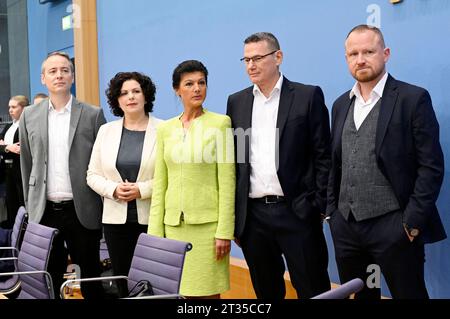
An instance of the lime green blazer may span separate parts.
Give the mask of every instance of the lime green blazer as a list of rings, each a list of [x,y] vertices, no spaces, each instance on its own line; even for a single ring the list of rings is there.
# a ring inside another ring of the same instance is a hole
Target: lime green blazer
[[[177,226],[182,219],[187,224],[201,224],[213,222],[218,222],[215,238],[222,239],[234,239],[235,174],[234,153],[234,144],[230,117],[211,112],[204,109],[204,113],[193,121],[188,130],[184,129],[178,116],[159,125],[157,129],[157,149],[153,187],[152,203],[150,211],[148,234],[164,237],[164,225]]]

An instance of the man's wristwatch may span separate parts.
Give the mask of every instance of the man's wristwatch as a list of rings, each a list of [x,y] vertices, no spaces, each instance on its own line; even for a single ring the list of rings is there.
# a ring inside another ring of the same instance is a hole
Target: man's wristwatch
[[[404,224],[405,228],[407,231],[409,235],[409,236],[413,237],[417,237],[418,236],[420,232],[419,229],[415,228],[411,228],[406,224]]]

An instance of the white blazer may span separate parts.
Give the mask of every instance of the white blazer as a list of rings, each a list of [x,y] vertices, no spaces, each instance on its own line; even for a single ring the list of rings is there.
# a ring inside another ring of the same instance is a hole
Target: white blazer
[[[116,163],[122,134],[123,124],[123,119],[110,122],[101,126],[94,144],[87,173],[87,183],[93,190],[104,198],[102,223],[111,224],[125,224],[127,216],[127,202],[117,200],[113,198],[113,194],[118,184],[123,182],[119,172],[116,167]],[[149,120],[145,135],[140,167],[136,181],[140,190],[141,198],[136,200],[138,223],[147,226],[151,204],[151,197],[153,189],[153,180],[155,164],[156,148],[156,127],[163,121],[149,115]]]

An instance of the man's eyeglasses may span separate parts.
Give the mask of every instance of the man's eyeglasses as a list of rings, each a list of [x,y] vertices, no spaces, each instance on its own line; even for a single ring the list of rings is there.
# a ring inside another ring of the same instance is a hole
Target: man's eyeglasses
[[[257,63],[261,61],[266,57],[273,54],[274,53],[278,51],[279,50],[275,50],[271,52],[264,55],[259,55],[252,57],[244,57],[239,60],[242,61],[246,64],[249,64],[251,60],[253,63]]]

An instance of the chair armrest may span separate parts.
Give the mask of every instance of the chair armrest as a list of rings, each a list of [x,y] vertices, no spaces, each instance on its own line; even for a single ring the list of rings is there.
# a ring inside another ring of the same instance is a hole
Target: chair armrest
[[[7,276],[20,275],[18,276],[24,275],[43,274],[44,274],[48,281],[48,286],[50,294],[50,299],[55,299],[55,297],[53,287],[53,282],[50,274],[46,271],[41,271],[38,270],[34,271],[30,271],[12,272],[0,273],[0,276]]]
[[[71,279],[67,280],[61,285],[60,290],[60,297],[65,300],[64,295],[64,288],[70,284],[76,283],[87,282],[105,281],[108,280],[116,280],[123,279],[128,280],[128,276],[109,276],[105,277],[97,277],[87,278]]]
[[[16,257],[2,257],[1,259],[0,257],[0,261],[17,260],[19,259]]]

